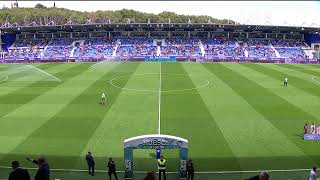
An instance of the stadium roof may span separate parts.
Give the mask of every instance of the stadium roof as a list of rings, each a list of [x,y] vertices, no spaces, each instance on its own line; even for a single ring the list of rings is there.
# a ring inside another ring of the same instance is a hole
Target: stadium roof
[[[200,31],[240,32],[246,32],[279,33],[288,33],[292,32],[307,33],[320,33],[320,28],[306,27],[280,26],[272,26],[250,25],[219,24],[205,23],[112,23],[90,24],[69,24],[61,25],[39,25],[19,26],[16,24],[11,24],[3,25],[0,29],[2,31],[11,33],[30,32],[55,32],[59,31],[74,32],[102,31],[135,31],[139,30],[146,31],[195,31],[202,32]]]

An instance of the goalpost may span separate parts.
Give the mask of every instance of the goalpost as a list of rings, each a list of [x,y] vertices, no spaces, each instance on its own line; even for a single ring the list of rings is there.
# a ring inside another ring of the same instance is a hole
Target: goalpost
[[[188,140],[179,137],[168,135],[154,134],[150,134],[152,135],[145,135],[133,137],[125,140],[124,143],[124,151],[125,179],[133,179],[133,150],[136,149],[179,149],[179,155],[180,153],[179,162],[179,173],[180,179],[186,179],[187,174],[186,171],[186,166],[188,158]]]

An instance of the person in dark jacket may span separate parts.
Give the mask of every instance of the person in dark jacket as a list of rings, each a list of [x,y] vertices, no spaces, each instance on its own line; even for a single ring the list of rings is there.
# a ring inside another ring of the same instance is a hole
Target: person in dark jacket
[[[269,179],[269,175],[267,171],[263,171],[261,172],[260,173],[260,174],[247,179],[248,180],[268,180]]]
[[[38,165],[38,169],[35,176],[35,180],[50,180],[50,169],[49,165],[46,160],[43,156],[41,156],[36,160],[32,159],[28,157],[27,160],[32,162],[37,165]]]
[[[116,180],[118,180],[117,174],[116,171],[116,165],[114,161],[113,162],[112,158],[109,158],[108,167],[108,171],[109,179],[111,180],[111,175],[113,174],[114,175]]]
[[[152,171],[153,172],[148,172],[144,179],[142,180],[156,180],[156,173]]]
[[[93,157],[91,153],[92,152],[88,152],[86,156],[86,159],[88,167],[88,173],[92,175],[93,176],[94,176],[95,162]]]
[[[192,160],[190,160],[192,159],[188,160],[186,168],[187,170],[187,179],[189,180],[189,179],[193,180],[194,178],[194,168]]]
[[[10,174],[8,180],[30,180],[30,176],[27,170],[20,167],[20,163],[17,161],[13,161],[11,165],[11,166],[13,170]]]

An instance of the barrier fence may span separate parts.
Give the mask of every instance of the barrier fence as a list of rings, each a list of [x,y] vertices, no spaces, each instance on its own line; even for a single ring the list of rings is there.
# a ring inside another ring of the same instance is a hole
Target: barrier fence
[[[107,170],[97,170],[94,177],[89,177],[87,170],[83,169],[55,169],[51,168],[51,179],[54,180],[60,179],[61,180],[85,180],[89,179],[98,180],[102,180],[107,179]],[[213,179],[224,180],[242,180],[259,174],[260,170],[253,171],[223,171],[201,172],[195,172],[195,179],[200,180],[209,180]],[[295,169],[273,170],[267,170],[270,176],[270,179],[277,180],[294,180],[309,179],[309,174],[311,169],[305,168],[307,169]],[[9,174],[12,170],[8,167],[0,167],[0,180],[7,179]],[[167,172],[167,180],[179,180],[179,172]],[[136,171],[133,179],[141,180],[146,175],[147,171]],[[33,179],[37,168],[27,168],[31,176],[31,179]],[[124,171],[117,171],[119,179],[124,179]]]
[[[30,63],[53,62],[98,62],[107,60],[116,62],[119,61],[144,61],[151,62],[149,61],[158,62],[177,62],[175,61],[182,62],[243,62],[266,63],[292,63],[315,64],[320,64],[320,59],[298,59],[276,58],[259,58],[239,57],[241,58],[235,57],[223,57],[225,58],[210,56],[177,56],[163,57],[141,56],[121,56],[123,57],[115,56],[110,56],[108,57],[86,57],[74,58],[70,57],[64,58],[36,58],[14,59],[0,59],[0,63]]]

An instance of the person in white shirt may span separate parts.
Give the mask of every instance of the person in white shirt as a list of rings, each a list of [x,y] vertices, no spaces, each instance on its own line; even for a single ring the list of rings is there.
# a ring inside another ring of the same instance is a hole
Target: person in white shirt
[[[285,77],[284,82],[284,86],[287,87],[288,83],[288,79],[289,78]]]
[[[317,134],[320,135],[320,124],[317,129]]]
[[[269,178],[269,173],[266,171],[262,171],[259,176],[259,180],[268,180]]]
[[[315,166],[311,169],[310,173],[309,180],[316,180],[317,176],[316,170],[316,166]]]

